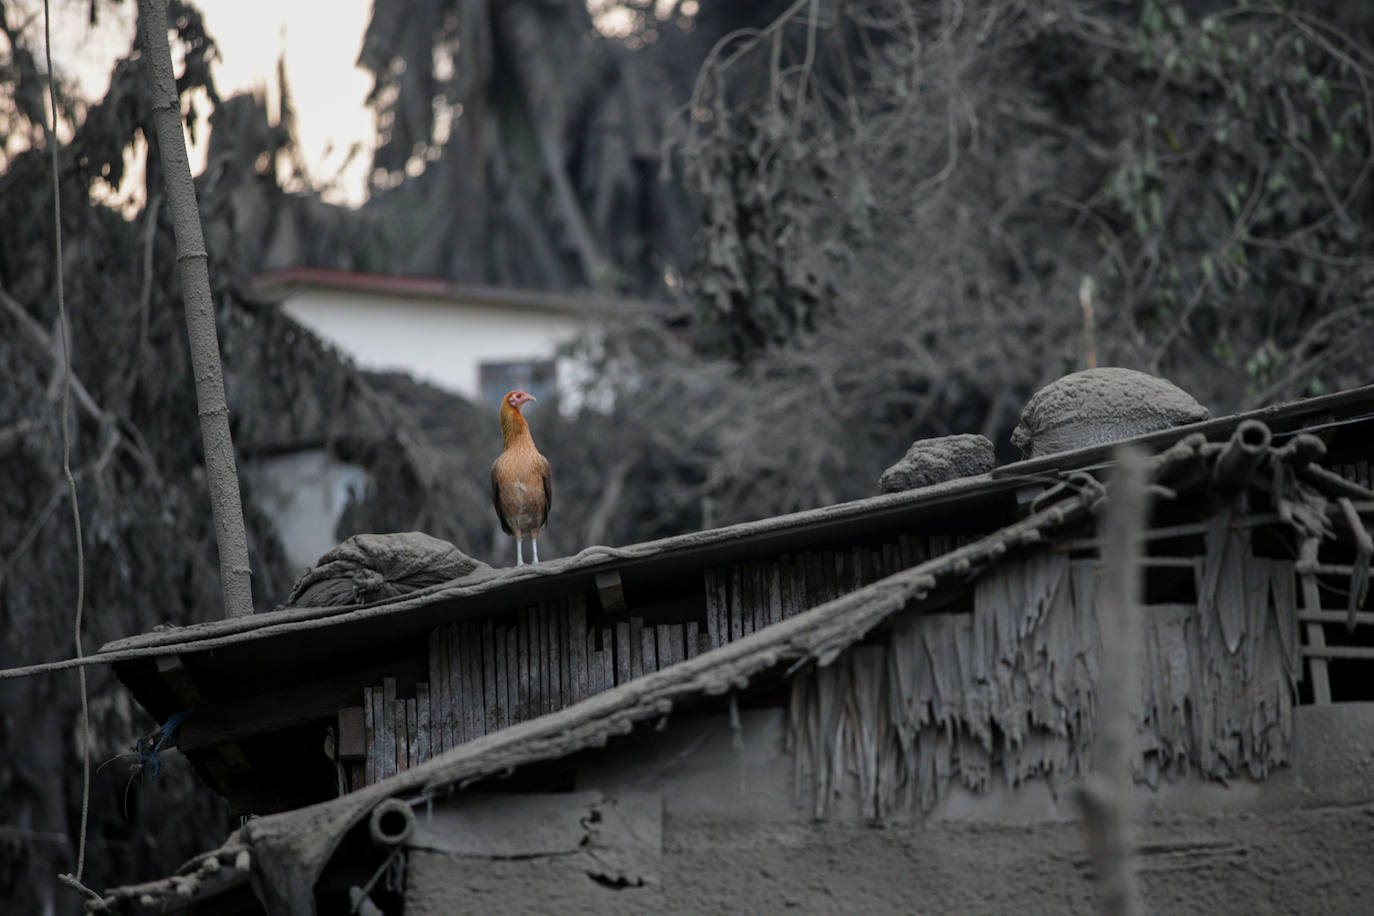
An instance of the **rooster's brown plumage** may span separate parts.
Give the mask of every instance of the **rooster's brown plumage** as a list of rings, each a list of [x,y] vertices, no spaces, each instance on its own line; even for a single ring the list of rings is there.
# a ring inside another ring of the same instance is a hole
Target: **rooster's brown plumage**
[[[502,401],[500,415],[504,449],[491,467],[491,483],[493,503],[503,531],[515,538],[517,550],[517,566],[523,565],[522,541],[525,536],[530,536],[533,552],[533,562],[538,563],[537,537],[548,518],[553,496],[550,464],[535,446],[527,423],[521,414],[521,406],[536,399],[522,390],[507,392]]]

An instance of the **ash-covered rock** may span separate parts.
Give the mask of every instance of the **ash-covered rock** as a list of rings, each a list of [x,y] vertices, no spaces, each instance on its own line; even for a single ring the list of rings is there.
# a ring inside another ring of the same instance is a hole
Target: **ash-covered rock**
[[[919,440],[914,443],[903,458],[882,473],[879,483],[882,492],[897,492],[931,485],[953,479],[985,473],[994,467],[994,452],[992,442],[980,434],[962,434]]]
[[[1027,459],[1068,450],[1120,440],[1144,433],[1208,419],[1210,413],[1190,395],[1166,380],[1137,371],[1123,368],[1096,368],[1066,375],[1037,391],[1026,405],[1011,438]]]

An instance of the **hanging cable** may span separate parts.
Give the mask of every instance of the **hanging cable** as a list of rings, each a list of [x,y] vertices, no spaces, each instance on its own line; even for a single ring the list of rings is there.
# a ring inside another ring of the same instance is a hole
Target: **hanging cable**
[[[63,357],[63,383],[61,413],[61,429],[63,456],[63,471],[67,481],[71,500],[77,559],[77,593],[74,623],[74,639],[77,659],[83,656],[81,633],[84,602],[84,556],[82,530],[75,478],[71,470],[70,453],[71,350],[64,296],[60,185],[57,128],[58,111],[51,48],[50,0],[44,0],[44,24],[48,90],[51,112],[51,124],[46,124],[51,161],[55,242],[55,279]],[[84,667],[78,667],[82,711],[80,737],[83,765],[82,802],[76,871],[71,880],[79,887],[84,870],[90,801],[90,761],[91,739],[86,673]]]

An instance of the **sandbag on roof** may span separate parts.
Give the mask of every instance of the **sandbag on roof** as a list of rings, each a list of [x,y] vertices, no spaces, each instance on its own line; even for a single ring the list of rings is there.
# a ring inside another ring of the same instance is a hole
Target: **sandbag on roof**
[[[1149,432],[1209,419],[1210,413],[1189,394],[1166,380],[1130,369],[1106,367],[1075,372],[1048,384],[1036,392],[1027,403],[1011,439],[1027,459],[1078,448],[1117,441]]]
[[[466,576],[488,566],[466,555],[450,542],[419,532],[354,535],[327,553],[294,584],[287,605],[315,607],[355,605],[399,596]]]

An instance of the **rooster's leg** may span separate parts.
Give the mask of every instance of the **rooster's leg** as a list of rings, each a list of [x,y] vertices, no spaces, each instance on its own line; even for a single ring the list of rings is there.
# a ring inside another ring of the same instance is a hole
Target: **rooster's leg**
[[[516,539],[517,557],[517,561],[516,566],[524,565],[522,546],[522,539],[518,535]]]
[[[537,546],[537,536],[532,536],[531,540],[532,544],[533,558],[532,562],[537,564],[539,562],[539,558]]]

